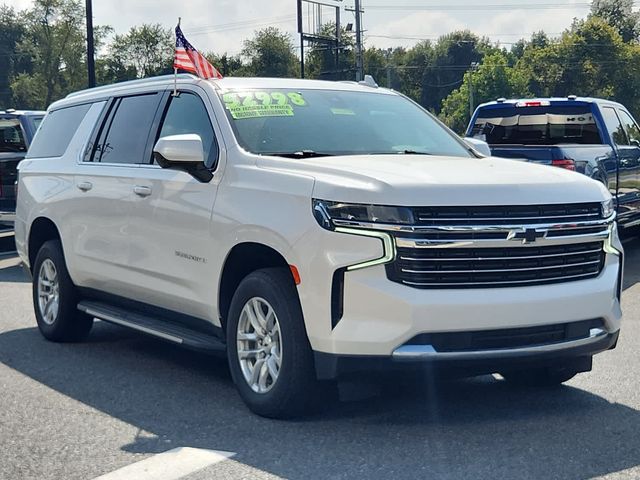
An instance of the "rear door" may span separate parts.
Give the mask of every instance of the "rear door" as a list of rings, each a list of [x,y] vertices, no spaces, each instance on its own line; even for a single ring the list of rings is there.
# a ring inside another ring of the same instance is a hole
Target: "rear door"
[[[17,165],[25,156],[27,149],[27,139],[21,123],[18,117],[9,115],[0,117],[0,221],[3,220],[2,213],[13,214],[16,206],[15,183],[17,179]]]
[[[133,180],[140,165],[151,151],[149,135],[162,95],[159,91],[141,94],[124,96],[111,99],[76,171],[75,184],[77,195],[72,205],[73,213],[70,217],[73,224],[73,246],[77,262],[75,279],[80,285],[127,297],[134,285],[129,267],[130,251],[130,217],[133,199]]]
[[[211,253],[216,247],[212,242],[210,219],[220,180],[220,161],[219,134],[210,101],[203,89],[193,86],[184,86],[179,92],[179,96],[168,95],[159,113],[158,126],[153,136],[154,143],[160,137],[183,134],[197,134],[202,138],[206,165],[215,174],[209,183],[203,183],[184,171],[160,168],[148,154],[148,164],[142,166],[135,172],[134,187],[136,192],[132,208],[130,233],[131,247],[130,267],[136,283],[136,300],[201,318],[210,318],[215,300],[215,282],[218,274],[212,271]]]
[[[640,214],[640,186],[639,182],[640,168],[640,138],[640,134],[635,123],[629,114],[612,106],[602,106],[602,113],[606,126],[618,155],[618,191],[617,195],[619,219],[621,223],[627,223],[633,221]]]

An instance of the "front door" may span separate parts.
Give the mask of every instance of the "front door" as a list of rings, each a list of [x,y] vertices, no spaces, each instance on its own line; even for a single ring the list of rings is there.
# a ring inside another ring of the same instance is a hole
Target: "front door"
[[[198,134],[202,139],[207,166],[215,174],[209,183],[202,183],[186,172],[170,169],[162,169],[149,157],[149,164],[140,167],[134,180],[135,195],[131,217],[130,244],[130,266],[136,281],[140,301],[200,318],[211,319],[216,296],[216,284],[217,272],[212,271],[211,252],[215,248],[210,231],[210,220],[220,178],[218,170],[220,151],[212,121],[213,111],[203,90],[196,87],[188,87],[180,91],[178,96],[169,95],[159,117],[159,127],[154,140],[166,136],[184,134]]]
[[[624,175],[621,179],[620,186],[630,197],[629,207],[630,211],[626,213],[628,217],[628,222],[635,222],[640,221],[640,130],[636,122],[628,112],[619,108],[618,113],[626,134],[628,145],[619,148],[621,161],[624,165]]]
[[[623,111],[614,109],[613,107],[603,107],[602,112],[607,128],[610,133],[618,158],[618,169],[617,198],[619,221],[623,224],[633,221],[638,215],[640,211],[640,187],[638,180],[640,165],[640,146],[639,139],[632,141],[624,125]]]

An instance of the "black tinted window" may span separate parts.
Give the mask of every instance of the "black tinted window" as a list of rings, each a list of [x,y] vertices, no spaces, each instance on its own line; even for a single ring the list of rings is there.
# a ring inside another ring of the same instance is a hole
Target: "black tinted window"
[[[218,150],[212,126],[205,106],[200,98],[196,95],[182,92],[178,97],[171,97],[170,101],[158,138],[174,135],[187,134],[198,134],[202,140],[204,151],[204,156],[208,167],[214,166],[217,160],[218,154]]]
[[[579,106],[553,106],[522,106],[486,108],[481,109],[473,127],[472,136],[485,140],[491,145],[548,145],[571,144],[603,144],[594,116],[589,105]]]
[[[23,133],[20,122],[17,118],[0,118],[0,152],[22,152],[26,151],[26,147]]]
[[[124,163],[129,164],[144,163],[148,137],[159,100],[159,94],[151,94],[126,97],[117,100],[102,129],[94,155],[92,160],[107,163]]]
[[[604,120],[608,130],[611,134],[613,140],[616,145],[621,146],[625,146],[629,145],[629,143],[620,120],[614,109],[609,107],[604,107],[602,110]]]
[[[52,111],[48,113],[40,126],[27,154],[28,158],[51,157],[58,157],[63,155],[67,148],[77,129],[84,118],[91,105],[85,104]]]

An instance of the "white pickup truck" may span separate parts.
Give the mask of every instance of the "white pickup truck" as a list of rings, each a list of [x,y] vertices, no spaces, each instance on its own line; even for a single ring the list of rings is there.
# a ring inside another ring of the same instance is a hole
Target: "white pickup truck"
[[[136,81],[75,93],[51,106],[19,171],[16,240],[19,254],[32,275],[35,315],[42,334],[51,341],[78,341],[87,336],[95,319],[115,323],[190,348],[226,354],[235,384],[250,410],[268,417],[292,417],[318,406],[336,379],[377,373],[382,369],[456,368],[471,375],[500,372],[508,381],[558,384],[591,367],[593,354],[615,347],[621,320],[620,303],[623,249],[618,238],[611,196],[602,184],[574,172],[480,155],[414,102],[395,92],[363,84],[274,79],[228,79],[208,81],[181,74],[174,94],[173,76]]]

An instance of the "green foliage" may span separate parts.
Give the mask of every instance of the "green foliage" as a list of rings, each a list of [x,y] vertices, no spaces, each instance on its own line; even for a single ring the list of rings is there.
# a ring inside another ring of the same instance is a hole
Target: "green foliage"
[[[507,53],[496,51],[485,56],[477,71],[472,71],[465,73],[462,86],[451,93],[443,102],[441,117],[451,128],[460,133],[465,130],[470,119],[470,91],[473,90],[473,109],[480,103],[493,100],[502,97],[525,97],[529,95],[526,76],[509,65]]]
[[[640,33],[640,13],[633,11],[634,0],[593,0],[590,15],[601,18],[615,28],[621,36],[624,42],[628,42],[639,39]]]
[[[355,41],[353,35],[342,26],[340,37],[340,44],[338,54],[338,63],[336,66],[336,47],[334,42],[318,43],[311,46],[306,53],[305,58],[305,77],[329,80],[352,80],[355,74]],[[320,30],[319,35],[330,39],[334,39],[336,35],[336,28],[335,23],[331,22],[322,26]]]
[[[154,76],[171,73],[173,69],[174,44],[172,31],[163,27],[159,24],[144,24],[140,26],[132,27],[126,35],[115,35],[107,56],[102,65],[103,74],[100,83],[107,83]]]
[[[32,9],[25,13],[25,34],[17,46],[17,53],[32,58],[31,71],[25,72],[14,80],[19,83],[12,86],[15,104],[21,108],[25,105],[35,108],[45,108],[55,99],[84,86],[82,81],[84,70],[82,56],[77,53],[85,48],[84,22],[83,8],[79,0],[35,0]],[[31,90],[25,89],[28,85],[44,85]],[[15,92],[20,92],[20,97],[15,97]]]
[[[290,35],[285,33],[274,27],[267,27],[267,28],[257,31],[252,39],[245,40],[242,52],[242,56],[247,59],[248,72],[252,75],[262,77],[294,77],[299,76],[298,60],[294,52],[294,47]]]
[[[16,10],[3,4],[0,8],[0,110],[12,107],[12,92],[10,88],[12,78],[15,72],[23,65],[25,66],[30,65],[30,58],[21,56],[17,51],[17,46],[22,39],[25,33],[25,28],[24,24],[20,23]]]

